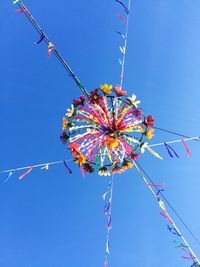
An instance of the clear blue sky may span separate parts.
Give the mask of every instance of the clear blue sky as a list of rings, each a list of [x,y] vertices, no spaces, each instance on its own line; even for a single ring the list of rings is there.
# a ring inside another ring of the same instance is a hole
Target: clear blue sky
[[[77,167],[72,162],[73,173],[70,177],[62,165],[54,166],[47,171],[35,170],[22,181],[18,181],[18,172],[8,183],[0,183],[0,267],[101,267],[104,255],[105,241],[105,218],[103,214],[104,203],[101,198],[109,179],[92,174],[83,179]],[[38,40],[38,35],[23,15],[17,15],[11,1],[1,0],[0,7],[1,94],[0,101],[0,119],[1,123],[0,140],[1,155],[0,170],[44,162],[70,158],[69,154],[59,140],[62,117],[73,98],[77,98],[80,93],[55,57],[47,58],[47,49],[44,43],[36,47],[33,42]],[[152,114],[156,121],[156,126],[180,132],[189,136],[198,136],[200,132],[199,94],[200,80],[200,0],[135,0],[132,5],[124,86],[129,94],[135,93],[141,101],[146,114]],[[50,38],[89,91],[104,82],[114,84],[119,82],[119,66],[117,62],[121,40],[114,30],[122,30],[122,25],[116,16],[119,7],[114,0],[90,1],[76,1],[62,0],[58,1],[36,0],[25,2]],[[166,229],[166,222],[159,214],[158,205],[140,179],[135,169],[116,177],[113,198],[113,229],[111,233],[111,246],[110,267],[165,267],[190,266],[190,262],[181,259],[183,253],[174,248],[173,237]],[[193,154],[192,158],[187,159],[183,145],[179,144],[172,146],[180,154],[180,159],[171,159],[163,147],[157,150],[165,159],[160,161],[147,153],[140,159],[140,163],[156,182],[165,182],[167,186],[165,192],[167,197],[196,235],[200,238],[199,191],[200,185],[199,144],[195,141],[188,144]],[[200,248],[172,214],[173,218],[177,223],[196,253],[200,257]],[[177,137],[157,132],[152,142],[173,140]],[[6,176],[1,175],[2,182]]]

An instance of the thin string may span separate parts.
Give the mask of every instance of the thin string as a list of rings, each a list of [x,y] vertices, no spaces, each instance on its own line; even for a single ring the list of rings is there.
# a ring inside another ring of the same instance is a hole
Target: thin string
[[[198,239],[195,235],[186,224],[178,213],[172,205],[166,198],[162,192],[160,192],[160,194],[165,201],[174,213],[179,219],[181,222],[185,227],[197,243],[200,245],[200,241]],[[153,182],[152,178],[147,174],[147,173],[141,166],[137,161],[137,164],[140,169],[150,181],[152,184]],[[158,187],[154,187],[158,190],[160,189]]]
[[[165,132],[179,136],[183,137],[184,138],[192,138],[190,137],[185,135],[172,131],[168,130],[153,126],[152,128]],[[199,137],[196,137],[198,138],[194,141],[200,142]]]
[[[163,146],[161,145],[168,144],[179,143],[183,141],[183,140],[186,141],[193,141],[191,140],[195,141],[199,141],[200,139],[200,137],[192,137],[188,138],[185,138],[172,141],[163,142],[154,144],[147,145],[150,147]]]
[[[89,95],[87,91],[74,73],[68,64],[60,54],[56,48],[54,46],[54,49],[52,51],[63,66],[66,70],[71,78],[73,79],[77,86],[81,89],[84,94],[88,97]],[[40,35],[45,37],[43,39],[48,46],[50,42],[51,42],[47,35],[44,32],[35,19],[23,3],[24,2],[21,1],[17,2],[17,4],[23,11],[28,19],[29,20]]]
[[[131,4],[131,0],[129,0],[128,7],[129,13],[127,15],[127,21],[125,34],[124,43],[124,49],[125,51],[123,55],[122,64],[120,79],[120,88],[122,89],[124,77],[125,62],[126,58],[127,45],[128,37],[129,20],[130,12]]]
[[[167,216],[172,223],[174,228],[175,228],[178,233],[180,233],[180,237],[183,241],[185,245],[186,245],[188,249],[194,257],[195,258],[191,258],[195,264],[196,262],[200,263],[199,259],[196,256],[192,249],[189,245],[185,238],[181,233],[181,232],[177,226],[174,222],[169,214],[166,210],[165,208],[165,212]],[[135,165],[136,169],[140,175],[140,176],[144,182],[145,184],[151,192],[156,200],[158,201],[158,197],[154,191],[148,183],[148,182],[143,174],[143,168],[142,170],[138,163],[134,162],[134,167]],[[152,179],[148,179],[152,182],[153,183]],[[158,187],[156,186],[155,187],[158,191]],[[160,191],[160,195],[162,195],[163,197],[163,195]]]
[[[62,163],[63,165],[63,160],[60,160],[58,161],[43,163],[32,165],[27,166],[23,167],[19,167],[5,170],[1,171],[0,172],[1,173],[8,173],[14,171],[26,170],[31,168],[31,167],[35,168],[44,167],[47,165],[50,165],[48,166],[53,165],[60,164]],[[75,160],[73,159],[69,159],[65,160],[65,162],[69,162]]]
[[[114,175],[113,173],[111,179],[110,183],[111,185],[110,191],[109,204],[110,206],[109,211],[109,215],[111,219],[112,217],[112,211],[113,195],[114,179]],[[107,253],[107,247],[110,243],[110,234],[111,228],[109,227],[107,227],[106,238],[106,251],[104,261],[104,266],[107,267],[108,267],[108,261],[109,253]]]

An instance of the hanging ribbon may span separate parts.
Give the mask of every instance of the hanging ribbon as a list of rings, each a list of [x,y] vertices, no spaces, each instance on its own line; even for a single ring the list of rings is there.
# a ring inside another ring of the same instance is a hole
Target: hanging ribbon
[[[120,64],[122,67],[123,63],[121,59],[118,59],[119,64]]]
[[[181,235],[174,227],[170,227],[168,224],[167,228],[171,233],[180,237]]]
[[[11,170],[13,171],[10,171],[7,177],[4,181],[5,182],[7,182],[11,177],[15,171],[16,170]]]
[[[48,170],[49,168],[49,164],[44,165],[46,166],[41,167],[41,169],[44,169]]]
[[[172,224],[175,224],[173,222],[168,215],[164,212],[160,212],[160,215],[166,218],[166,220]]]
[[[159,205],[162,210],[166,211],[166,208],[164,202],[161,200],[159,200]]]
[[[196,257],[184,248],[181,249],[190,257],[181,256],[183,257],[181,258],[188,259],[195,259]]]
[[[125,54],[125,47],[121,47],[121,45],[119,48],[122,54]]]
[[[189,157],[193,156],[192,155],[192,154],[187,145],[184,139],[182,139],[182,142],[186,150],[188,158]]]
[[[153,187],[165,187],[165,184],[157,184],[151,183],[147,183],[148,186]]]
[[[111,205],[110,201],[109,203],[105,205],[104,210],[105,217],[106,216],[108,216],[110,212]]]
[[[169,155],[171,156],[169,157],[174,157],[172,153],[171,152],[171,151],[175,154],[177,158],[179,158],[178,154],[176,152],[171,146],[166,143],[164,143],[165,146],[167,150]]]
[[[175,248],[188,248],[188,246],[182,243],[178,242],[175,240],[174,239],[174,243],[178,245],[175,246]]]
[[[22,180],[25,176],[31,172],[34,167],[32,165],[27,171],[20,176],[19,175],[19,180]]]
[[[12,4],[16,4],[22,1],[20,0],[16,0],[12,2],[14,3]]]
[[[25,11],[24,8],[20,8],[22,9],[18,9],[15,11],[19,14],[23,13]]]
[[[40,36],[40,39],[37,41],[33,43],[38,44],[39,44],[44,40],[45,36],[43,32],[42,33]]]
[[[50,57],[52,52],[55,48],[54,44],[51,42],[49,42],[48,47],[48,57]]]
[[[121,6],[122,4],[122,8],[123,7],[125,12],[128,14],[129,14],[129,10],[128,9],[121,1],[117,0],[115,1],[118,2]]]
[[[106,226],[108,230],[111,230],[112,229],[111,220],[112,222],[111,215],[109,215],[108,218],[107,225]]]
[[[148,146],[146,148],[148,149],[150,153],[151,153],[156,157],[162,160],[164,159],[156,152]]]
[[[71,175],[72,173],[72,171],[71,170],[66,163],[65,159],[63,162],[65,167],[69,172]]]
[[[158,201],[160,201],[160,193],[164,191],[164,189],[159,189],[156,194]]]
[[[124,23],[125,24],[127,25],[127,22],[125,18],[119,13],[117,13],[117,15]]]
[[[119,31],[117,31],[115,32],[122,36],[122,38],[126,39],[126,36]]]

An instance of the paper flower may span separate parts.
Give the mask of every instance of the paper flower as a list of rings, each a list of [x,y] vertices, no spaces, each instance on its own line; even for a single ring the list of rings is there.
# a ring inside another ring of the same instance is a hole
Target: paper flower
[[[124,170],[117,165],[116,164],[112,170],[112,173],[115,174],[116,173],[121,174],[123,171]]]
[[[130,103],[131,104],[135,106],[137,109],[137,105],[141,103],[140,102],[138,99],[136,102],[136,95],[133,94],[132,97],[128,97],[127,99]]]
[[[102,98],[102,96],[98,94],[98,89],[95,89],[95,90],[91,92],[89,97],[90,103],[95,104],[99,104],[99,102]]]
[[[133,167],[133,163],[130,162],[126,160],[125,159],[122,165],[122,168],[124,171],[128,169]]]
[[[149,139],[150,139],[154,136],[153,132],[155,131],[153,130],[155,129],[151,128],[147,130],[145,134],[145,136]]]
[[[108,139],[106,143],[106,144],[108,148],[108,149],[112,150],[116,148],[118,146],[119,142],[120,141],[116,138],[111,138],[113,137],[109,138]]]
[[[142,155],[144,153],[146,148],[148,147],[148,143],[146,142],[142,143],[141,143],[140,147]]]
[[[107,94],[111,94],[113,86],[112,85],[104,84],[99,86],[101,87],[100,88],[103,92],[103,93]]]
[[[77,154],[76,157],[75,163],[76,161],[77,165],[78,163],[80,167],[81,166],[86,163],[87,159],[86,159],[85,155],[81,154]]]
[[[80,105],[84,105],[84,101],[86,97],[85,95],[81,95],[78,100],[73,100],[73,104],[77,106]]]
[[[61,140],[63,144],[67,144],[66,143],[69,138],[69,135],[67,135],[64,131],[60,137]]]
[[[121,90],[121,87],[120,86],[116,86],[115,85],[114,90],[118,97],[119,96],[124,96],[128,93],[125,91]]]
[[[152,127],[154,123],[154,119],[150,114],[146,119],[145,117],[144,123],[146,126],[151,127]]]
[[[110,176],[111,175],[107,168],[105,167],[101,167],[103,168],[99,169],[98,174],[101,176]]]
[[[89,173],[93,173],[94,171],[94,169],[92,165],[88,163],[85,163],[83,166],[84,170]]]
[[[72,103],[71,107],[71,111],[70,109],[67,109],[67,111],[66,115],[69,119],[70,118],[74,115],[75,109],[74,110],[74,106]]]
[[[68,121],[64,116],[63,118],[63,122],[62,131],[65,131],[67,129]]]

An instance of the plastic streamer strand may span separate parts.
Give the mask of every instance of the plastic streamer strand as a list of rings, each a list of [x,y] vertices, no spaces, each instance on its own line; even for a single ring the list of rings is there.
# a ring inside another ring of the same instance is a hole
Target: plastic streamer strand
[[[58,161],[43,163],[32,165],[27,166],[23,167],[19,167],[5,170],[1,171],[0,170],[0,174],[7,173],[11,174],[9,175],[8,176],[5,181],[7,181],[11,176],[12,175],[17,171],[28,170],[31,168],[45,168],[47,166],[49,167],[50,165],[63,164],[64,161],[62,160]],[[65,162],[69,162],[74,160],[72,159],[69,159],[65,160]]]
[[[176,232],[179,233],[179,237],[182,239],[183,243],[187,248],[188,249],[191,256],[190,259],[193,260],[194,263],[196,263],[200,264],[200,262],[198,258],[196,256],[192,249],[189,245],[188,243],[176,225],[167,211],[167,210],[163,201],[159,198],[158,197],[151,186],[148,186],[148,182],[140,168],[137,164],[137,163],[134,162],[134,164],[141,178],[145,184],[151,192],[158,203],[162,210],[162,212],[160,212],[161,215],[166,218],[167,221],[170,222],[171,225],[173,225],[173,230],[174,228]]]
[[[172,141],[163,142],[155,144],[150,144],[149,147],[163,146],[165,143],[167,144],[180,143],[184,141],[199,141],[200,139],[200,137],[190,137],[188,138],[180,139]]]
[[[122,55],[122,60],[120,60],[121,69],[120,80],[120,88],[122,89],[124,77],[125,62],[126,58],[127,43],[128,35],[129,22],[130,10],[131,4],[131,0],[129,0],[128,4],[128,8],[125,8],[126,18],[126,24],[125,22],[126,27],[125,31],[125,35],[122,36],[126,37],[122,39],[124,39],[124,43]],[[124,4],[120,1],[115,1],[120,3],[122,4]],[[123,6],[124,8],[124,5]]]
[[[112,228],[111,221],[112,223],[112,207],[113,191],[114,179],[114,175],[112,175],[111,179],[108,185],[107,190],[102,196],[104,201],[107,201],[107,203],[104,208],[104,213],[107,219],[106,228],[107,229],[106,236],[105,254],[104,261],[104,267],[108,267],[109,265],[110,244],[110,232]]]
[[[22,9],[23,11],[23,12],[34,27],[40,35],[47,45],[48,47],[51,42],[52,45],[52,43],[48,37],[44,32],[35,19],[32,15],[28,10],[24,4],[21,0],[17,1],[14,1],[13,4],[17,4],[21,11]],[[90,96],[89,95],[87,91],[84,87],[80,81],[74,73],[66,61],[65,61],[56,48],[55,46],[51,51],[53,53],[54,53],[57,58],[63,66],[68,73],[71,78],[73,79],[76,84],[82,91],[86,96]]]

